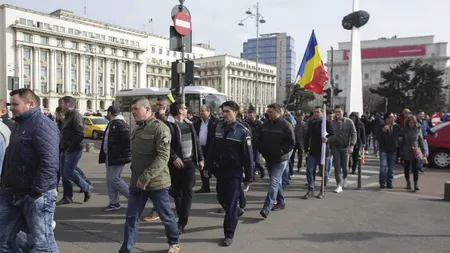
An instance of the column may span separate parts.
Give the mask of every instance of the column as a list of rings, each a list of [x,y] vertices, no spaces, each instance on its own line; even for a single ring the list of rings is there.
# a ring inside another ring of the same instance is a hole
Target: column
[[[138,82],[139,86],[137,87],[143,88],[147,87],[147,81],[146,64],[142,63],[139,63],[138,74]]]
[[[112,60],[105,58],[106,75],[105,73],[106,78],[103,87],[105,96],[109,96],[110,94],[110,88],[111,84],[110,80],[111,68],[112,64],[111,63]]]
[[[134,88],[133,85],[133,68],[134,68],[133,64],[130,63],[132,62],[128,62],[128,71],[127,75],[128,79],[128,87],[129,89],[133,89]]]
[[[122,89],[122,84],[123,80],[122,79],[122,61],[118,60],[117,62],[117,66],[116,68],[117,72],[116,83],[116,89],[115,91],[116,93]]]
[[[39,91],[40,83],[40,67],[39,52],[39,48],[35,47],[33,49],[33,82],[30,88],[36,92],[37,91]]]
[[[85,85],[86,81],[85,72],[85,56],[80,54],[78,57],[79,58],[78,75],[78,79],[79,83],[78,87],[78,91],[80,95],[85,94]]]
[[[23,64],[23,45],[17,45],[16,48],[16,55],[15,70],[15,74],[19,79],[19,87],[17,88],[23,88],[23,80],[22,82],[23,76],[22,72]]]
[[[99,73],[99,67],[98,60],[99,60],[97,56],[94,56],[93,59],[93,76],[91,86],[92,93],[94,100],[93,98],[92,106],[92,110],[95,111],[97,110],[97,106],[96,99],[99,95],[98,92],[98,85],[99,81],[98,77]]]
[[[71,82],[72,84],[71,77],[71,66],[70,57],[70,53],[66,52],[65,51],[64,69],[64,93],[66,93],[66,95],[70,95],[68,94],[71,93]]]
[[[55,49],[51,49],[50,51],[49,60],[49,81],[48,86],[49,84],[49,91],[51,95],[54,92],[56,92],[56,78],[55,74],[56,68],[56,58]]]

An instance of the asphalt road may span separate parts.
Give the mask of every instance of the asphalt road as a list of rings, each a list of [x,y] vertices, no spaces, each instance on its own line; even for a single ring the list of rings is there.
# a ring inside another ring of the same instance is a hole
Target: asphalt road
[[[364,191],[345,190],[342,194],[327,193],[324,199],[304,200],[300,197],[306,193],[303,179],[299,176],[293,178],[290,186],[286,188],[286,210],[271,212],[267,220],[262,220],[258,214],[263,204],[268,184],[268,180],[258,180],[251,185],[250,191],[246,193],[248,202],[244,215],[240,218],[233,246],[226,249],[218,245],[223,237],[223,214],[216,213],[218,206],[215,192],[208,194],[194,194],[189,223],[186,229],[186,233],[181,236],[181,253],[217,252],[272,253],[282,252],[289,253],[307,252],[322,253],[375,253],[384,252],[407,253],[415,252],[444,253],[450,249],[450,217],[448,213],[449,203],[405,191],[402,184],[396,185],[394,190],[380,190],[376,187],[368,188]],[[120,203],[124,208],[116,212],[106,213],[100,210],[108,204],[107,190],[105,183],[105,167],[96,163],[98,154],[85,152],[79,164],[94,186],[92,198],[88,203],[81,203],[83,194],[75,194],[74,199],[76,203],[64,206],[58,206],[55,215],[57,223],[55,232],[60,252],[67,253],[94,253],[117,252],[123,240],[123,231],[127,202],[122,196]],[[134,252],[167,252],[167,247],[163,224],[159,220],[151,223],[141,223],[138,240]],[[436,185],[450,179],[450,173],[437,178]],[[128,183],[130,175],[129,165],[124,168],[123,176]],[[148,204],[146,212],[153,205]],[[197,180],[196,189],[201,185]],[[212,180],[213,187],[216,180]]]

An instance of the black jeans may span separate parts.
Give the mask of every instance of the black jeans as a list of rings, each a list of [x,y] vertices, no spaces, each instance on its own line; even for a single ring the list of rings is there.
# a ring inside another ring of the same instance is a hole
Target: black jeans
[[[300,170],[302,166],[303,160],[302,162],[303,156],[303,150],[298,147],[298,145],[297,144],[294,148],[293,152],[290,158],[290,163],[293,165],[289,167],[291,175],[293,174],[293,171],[291,171],[291,167],[293,169],[295,162],[295,157],[297,152],[298,156],[298,159],[297,170]]]
[[[203,174],[204,173],[200,173],[202,183],[202,187],[201,188],[205,191],[210,191],[210,178],[206,178]],[[207,146],[202,146],[202,151],[205,158],[208,156],[208,151],[206,147]]]
[[[418,167],[418,163],[417,159],[413,158],[412,160],[404,160],[404,175],[407,182],[408,183],[410,183],[410,168],[412,169],[413,177],[415,183],[417,183],[417,182],[419,178]]]
[[[172,167],[170,173],[171,171],[171,196],[173,197],[178,217],[178,224],[182,226],[186,226],[188,222],[188,218],[190,213],[192,201],[193,192],[193,188],[195,184],[195,172],[197,168],[193,161],[183,161],[184,167],[179,169]]]

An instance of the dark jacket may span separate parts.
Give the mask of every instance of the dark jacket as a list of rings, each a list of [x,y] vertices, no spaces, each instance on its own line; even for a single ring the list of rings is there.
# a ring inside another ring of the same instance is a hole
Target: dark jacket
[[[322,118],[317,119],[313,119],[309,120],[308,123],[304,141],[305,145],[305,150],[309,155],[316,156],[320,156],[322,148],[322,135],[321,131],[322,127]],[[327,139],[328,138],[334,135],[334,130],[332,127],[331,122],[327,119],[326,124]],[[330,147],[328,142],[326,148],[326,156],[329,156],[331,152]]]
[[[168,120],[166,123],[170,130],[172,137],[170,147],[171,145],[170,151],[169,168],[173,168],[173,163],[175,160],[180,158],[182,161],[182,154],[181,135],[181,131],[174,121]],[[198,167],[198,163],[205,160],[203,154],[202,149],[198,140],[197,134],[191,121],[185,118],[184,122],[187,123],[191,131],[191,136],[193,143],[192,151],[193,155],[193,161]]]
[[[293,150],[295,146],[295,136],[293,127],[288,121],[281,117],[276,120],[268,120],[263,123],[262,128],[262,134],[260,137],[260,142],[259,151],[266,161],[276,163],[286,161],[290,159],[289,152]]]
[[[206,160],[206,164],[205,168],[218,179],[237,178],[241,178],[245,173],[245,177],[244,181],[249,182],[253,179],[253,149],[251,143],[251,136],[249,130],[241,123],[235,121],[230,125],[220,122],[217,126],[215,132],[215,137],[210,151]]]
[[[11,188],[15,194],[28,195],[33,198],[37,198],[44,193],[57,187],[57,174],[59,170],[59,138],[57,126],[47,117],[42,113],[40,107],[30,109],[30,110],[16,117],[16,129],[11,137],[5,161],[2,179],[2,187]]]
[[[261,138],[262,132],[262,123],[260,120],[256,119],[257,120],[247,120],[246,122],[249,126],[251,131],[252,137],[252,143],[254,151],[257,151],[255,150],[259,149],[259,142]]]
[[[12,133],[16,126],[16,125],[15,121],[14,121],[10,119],[8,114],[6,114],[1,117],[3,122],[11,131],[11,133]]]
[[[401,135],[402,130],[400,126],[396,123],[394,123],[391,127],[389,131],[383,132],[382,129],[384,128],[385,124],[386,123],[382,123],[382,124],[378,126],[378,130],[376,132],[376,138],[379,143],[379,151],[381,152],[392,153],[396,153],[397,151],[398,146],[399,142],[399,138]]]
[[[84,136],[84,126],[83,119],[81,115],[78,111],[74,109],[69,111],[65,113],[65,115],[61,129],[61,141],[60,146],[62,151],[67,151],[82,150],[83,146],[82,144]]]
[[[409,127],[406,123],[405,126],[402,132],[402,140],[400,149],[401,156],[404,160],[411,161],[415,159],[415,156],[413,147],[416,148],[420,148],[422,154],[425,154],[424,144],[424,140],[422,134],[422,127],[423,126],[419,125],[414,128]]]
[[[366,141],[366,128],[364,124],[361,120],[357,115],[356,113],[351,113],[350,116],[351,119],[353,115],[354,116],[356,117],[356,122],[354,122],[357,134],[357,138],[355,146],[357,148],[359,148],[365,145]]]
[[[130,131],[130,127],[125,121],[122,115],[119,115],[111,121],[110,121],[105,131],[108,135],[103,138],[100,150],[99,159],[99,163],[105,163],[108,157],[108,165],[122,165],[127,164],[131,162],[131,154]],[[104,142],[106,137],[107,139],[107,156],[104,149]]]
[[[204,154],[205,157],[207,157],[207,152],[211,147],[212,143],[214,139],[216,126],[217,126],[218,122],[214,117],[210,116],[208,123],[207,130],[207,139],[206,146],[204,149],[206,152]],[[200,131],[201,125],[203,121],[201,118],[193,123],[193,124],[198,137],[200,133]]]

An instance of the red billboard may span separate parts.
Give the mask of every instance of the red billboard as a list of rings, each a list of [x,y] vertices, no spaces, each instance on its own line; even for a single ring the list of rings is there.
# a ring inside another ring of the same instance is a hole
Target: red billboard
[[[390,47],[382,48],[367,48],[361,50],[361,58],[364,59],[390,58],[401,57],[424,56],[426,53],[426,45],[415,45],[411,46]],[[348,60],[350,55],[350,50],[344,50],[344,60]]]

